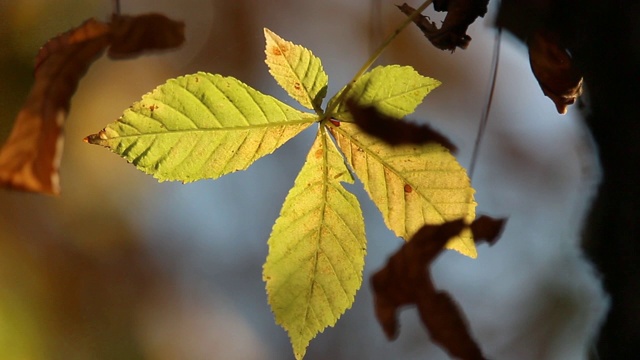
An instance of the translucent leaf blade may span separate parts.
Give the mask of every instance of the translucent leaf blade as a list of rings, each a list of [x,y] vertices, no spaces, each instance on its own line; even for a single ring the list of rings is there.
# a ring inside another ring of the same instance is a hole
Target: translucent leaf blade
[[[281,87],[293,98],[306,107],[320,112],[320,108],[322,101],[326,95],[328,80],[328,76],[324,71],[320,59],[314,55],[311,51],[299,45],[296,45],[283,39],[265,27],[264,32],[266,40],[266,62],[272,75]]]
[[[360,106],[374,106],[381,112],[387,115],[400,118],[414,112],[416,107],[420,104],[428,93],[440,85],[440,81],[421,75],[409,66],[390,65],[392,66],[378,66],[358,79],[345,97],[341,95],[344,89],[330,100],[328,108],[335,106],[333,117],[339,120],[353,121],[346,105],[346,100],[352,98],[356,100]],[[340,101],[337,105],[332,103]]]
[[[302,358],[311,339],[328,326],[333,326],[341,315],[353,304],[355,294],[361,285],[366,249],[366,242],[363,217],[360,206],[355,196],[344,189],[341,182],[353,183],[353,178],[338,151],[325,132],[321,131],[313,144],[306,161],[283,205],[280,216],[275,223],[269,241],[269,252],[263,273],[269,301],[276,320],[288,333],[297,359]]]
[[[448,150],[436,144],[391,146],[378,139],[364,133],[355,125],[343,122],[340,127],[328,125],[346,159],[364,185],[365,189],[382,214],[386,225],[398,236],[408,240],[423,224],[440,224],[446,221],[464,217],[470,222],[475,218],[475,202],[473,198],[473,190],[466,172]],[[447,247],[470,257],[477,257],[476,248],[470,233],[467,231],[448,242]]]
[[[170,80],[145,96],[124,113],[122,117],[98,133],[84,139],[90,143],[105,146],[135,165],[139,169],[162,181],[173,180],[188,182],[210,178],[214,179],[232,172],[245,169],[258,159],[269,154],[317,120],[317,115],[298,111],[272,97],[265,95],[233,78],[203,73],[199,73]]]

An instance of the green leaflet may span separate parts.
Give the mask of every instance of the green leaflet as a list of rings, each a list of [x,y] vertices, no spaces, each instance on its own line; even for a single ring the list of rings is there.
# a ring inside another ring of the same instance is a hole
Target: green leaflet
[[[88,137],[87,142],[104,146],[131,162],[139,169],[162,181],[175,180],[186,182],[209,178],[216,178],[235,171],[245,169],[261,157],[269,154],[317,120],[317,115],[300,112],[270,96],[265,95],[235,79],[201,72],[167,81],[125,111],[122,117],[97,134]]]
[[[352,305],[356,291],[361,287],[366,247],[364,223],[360,206],[355,196],[344,189],[341,182],[353,183],[353,178],[340,155],[325,130],[321,128],[308,155],[305,163],[283,205],[280,216],[275,223],[268,243],[269,251],[263,273],[269,300],[277,322],[287,330],[297,359],[301,359],[305,354],[309,341],[325,328],[334,325],[339,317]]]
[[[386,224],[397,235],[407,240],[424,224],[439,224],[446,221],[465,217],[470,223],[475,217],[475,203],[469,179],[465,171],[447,149],[437,144],[392,146],[362,132],[354,124],[342,123],[340,127],[330,126],[330,130],[350,165],[364,185],[365,189],[381,212]],[[463,232],[461,236],[453,238],[446,246],[474,259],[477,255],[475,245],[469,232]]]
[[[336,107],[332,115],[335,119],[346,121],[353,121],[343,101],[352,97],[356,99],[360,105],[369,106],[376,106],[379,111],[391,116],[401,118],[413,112],[427,94],[441,84],[438,80],[422,76],[409,66],[390,65],[392,66],[378,66],[358,79],[345,97],[341,96],[342,90],[329,101],[328,108]],[[342,101],[338,104],[333,104],[337,101]]]
[[[284,40],[271,31],[265,28],[264,32],[266,40],[266,62],[272,75],[278,83],[290,96],[309,109],[314,109],[318,114],[322,112],[320,108],[322,101],[326,95],[328,80],[328,75],[324,72],[320,59],[313,55],[311,51],[303,47]]]

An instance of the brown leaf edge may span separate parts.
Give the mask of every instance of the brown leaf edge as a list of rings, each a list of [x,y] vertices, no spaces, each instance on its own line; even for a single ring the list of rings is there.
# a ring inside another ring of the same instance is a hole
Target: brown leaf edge
[[[426,124],[420,125],[381,113],[375,106],[360,106],[355,99],[347,99],[346,104],[357,126],[366,133],[382,140],[391,145],[416,144],[422,144],[435,142],[443,146],[453,153],[457,152],[457,147],[446,137]]]
[[[583,78],[581,72],[574,65],[571,56],[561,44],[559,39],[553,32],[548,30],[538,29],[532,33],[527,42],[529,53],[530,63],[532,71],[545,95],[553,101],[559,114],[566,114],[568,106],[574,103],[582,92],[582,82]]]
[[[441,12],[448,12],[440,28],[426,17],[421,15],[413,21],[433,45],[442,50],[448,50],[452,52],[457,48],[466,49],[472,39],[466,32],[469,26],[479,17],[484,17],[487,11],[488,0],[433,0],[434,10]],[[416,10],[404,2],[404,4],[397,6],[405,15],[409,16]]]
[[[486,216],[481,216],[468,225],[461,219],[451,221],[438,225],[425,225],[389,259],[386,265],[372,276],[371,283],[374,294],[374,304],[376,316],[387,337],[392,340],[398,336],[397,312],[401,306],[415,304],[422,322],[433,340],[445,349],[451,356],[465,360],[482,360],[486,359],[470,334],[466,321],[462,312],[448,293],[436,290],[429,271],[429,266],[438,256],[450,238],[458,234],[467,227],[472,231],[476,242],[485,241],[493,245],[500,235],[506,221],[505,219],[496,219]]]
[[[89,19],[79,26],[49,40],[40,50],[35,59],[34,84],[23,106],[18,114],[8,139],[0,150],[0,186],[13,189],[55,195],[60,193],[58,170],[63,148],[62,128],[69,111],[70,100],[80,80],[90,66],[108,46],[116,47],[116,51],[109,51],[112,57],[132,57],[145,51],[177,47],[184,41],[184,24],[167,18],[159,14],[146,14],[133,17],[125,16],[114,16],[111,23],[106,23],[93,19]]]

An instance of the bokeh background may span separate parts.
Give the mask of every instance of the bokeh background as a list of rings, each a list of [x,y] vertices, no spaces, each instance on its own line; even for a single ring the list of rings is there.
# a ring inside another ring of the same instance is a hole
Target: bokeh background
[[[62,195],[58,198],[0,190],[0,359],[236,359],[265,360],[293,358],[286,333],[273,322],[260,272],[267,253],[267,238],[285,197],[303,163],[314,134],[311,129],[243,172],[193,184],[159,183],[105,149],[84,144],[81,140],[120,116],[122,110],[168,78],[203,70],[235,77],[296,107],[269,75],[264,60],[263,26],[271,29],[284,38],[307,47],[320,57],[330,79],[329,94],[335,93],[356,72],[374,47],[404,19],[392,2],[384,0],[316,1],[122,0],[122,13],[160,12],[186,23],[187,43],[177,51],[125,61],[98,60],[79,84],[65,128],[66,142],[61,168]],[[575,106],[564,116],[558,116],[551,101],[543,96],[530,70],[525,47],[504,34],[494,103],[473,180],[479,212],[509,218],[504,236],[494,247],[481,246],[476,261],[448,251],[434,265],[435,283],[453,294],[467,315],[474,335],[491,359],[584,359],[607,304],[596,275],[578,250],[581,223],[599,176],[592,145]],[[428,96],[411,119],[431,123],[458,144],[460,162],[468,168],[482,109],[487,100],[489,74],[495,31],[491,26],[494,8],[468,30],[473,39],[469,48],[451,54],[435,50],[413,26],[399,36],[377,63],[412,65],[422,74],[442,80],[443,85]],[[430,342],[413,309],[402,312],[400,339],[388,343],[375,320],[368,279],[402,243],[384,225],[380,215],[358,183],[351,187],[363,204],[368,238],[365,280],[353,306],[336,325],[318,336],[309,347],[306,359],[446,359],[447,355]],[[90,18],[109,19],[113,4],[106,0],[0,0],[0,141],[4,141],[31,85],[33,57],[46,40]]]

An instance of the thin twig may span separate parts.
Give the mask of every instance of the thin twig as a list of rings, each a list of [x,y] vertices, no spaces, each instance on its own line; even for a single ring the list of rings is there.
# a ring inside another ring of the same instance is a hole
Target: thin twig
[[[498,28],[495,39],[491,69],[491,80],[490,82],[488,98],[482,113],[478,130],[473,150],[471,162],[468,173],[470,179],[472,179],[475,168],[482,139],[488,122],[488,118],[492,102],[496,84],[498,66],[499,62],[500,52],[501,32],[501,28]]]
[[[114,13],[115,15],[119,15],[121,14],[120,5],[120,0],[114,0]]]
[[[368,59],[348,84],[347,84],[337,100],[331,104],[325,113],[325,119],[331,117],[336,107],[344,101],[345,97],[354,85],[357,80],[365,73],[378,58],[389,44],[394,40],[401,31],[405,28],[432,3],[432,0],[427,0],[409,16],[405,19],[401,25],[395,29],[393,33],[384,41]]]

